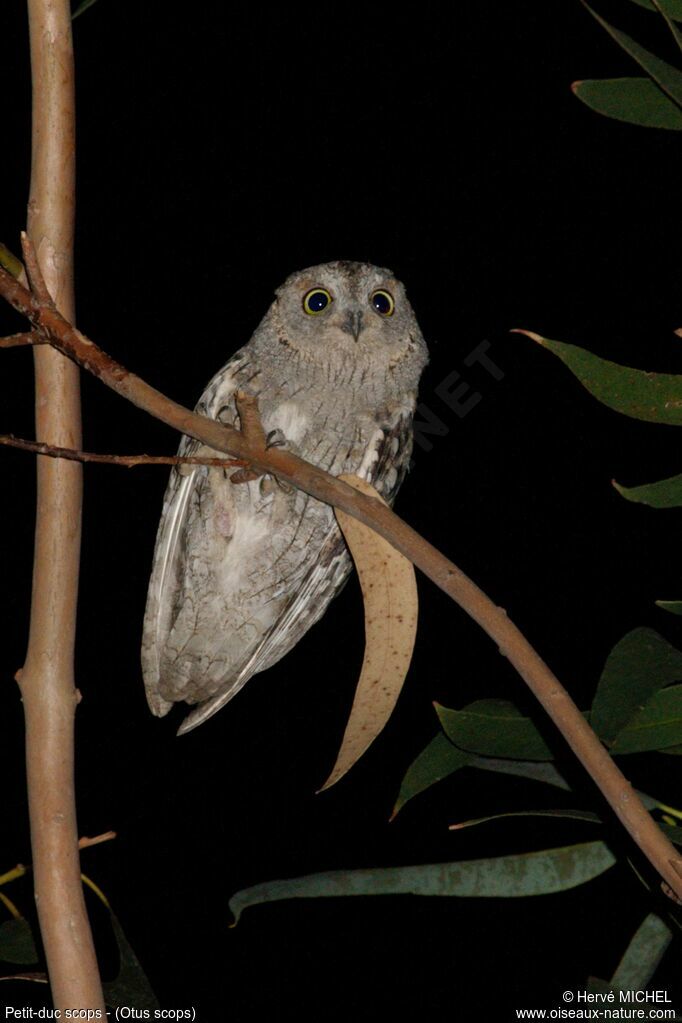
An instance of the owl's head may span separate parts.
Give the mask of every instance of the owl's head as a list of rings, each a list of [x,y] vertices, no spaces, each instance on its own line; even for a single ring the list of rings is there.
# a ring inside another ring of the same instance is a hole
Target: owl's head
[[[415,386],[427,359],[427,349],[403,285],[389,270],[358,262],[337,261],[308,268],[292,274],[276,292],[276,298],[263,324],[274,330],[279,344],[287,348],[303,362],[320,366],[345,364],[350,367],[361,365],[394,377],[399,388]]]

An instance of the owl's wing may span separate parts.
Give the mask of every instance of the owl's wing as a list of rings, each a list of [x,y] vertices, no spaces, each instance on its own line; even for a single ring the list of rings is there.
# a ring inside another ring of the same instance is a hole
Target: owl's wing
[[[165,493],[163,509],[156,541],[152,572],[148,589],[142,640],[141,657],[147,700],[154,714],[161,716],[167,713],[172,704],[161,697],[158,687],[160,672],[160,637],[167,629],[167,619],[170,612],[169,602],[165,599],[171,567],[174,561],[192,487],[191,473],[182,474],[177,470],[173,470]],[[194,455],[200,446],[199,442],[183,437],[178,450],[179,456]]]
[[[204,701],[185,718],[177,733],[183,734],[197,727],[223,707],[246,683],[253,675],[267,669],[283,657],[322,615],[335,595],[340,591],[350,572],[351,562],[346,546],[333,514],[329,508],[329,528],[312,565],[276,623],[266,635],[232,682],[214,696]],[[407,404],[397,409],[390,421],[382,423],[372,435],[359,464],[334,469],[338,474],[351,471],[372,483],[388,502],[392,502],[408,468],[412,445],[412,425],[413,405]]]
[[[391,506],[409,469],[413,445],[413,429],[414,401],[409,401],[395,409],[393,415],[383,422],[373,437],[358,474],[372,484],[387,502]]]
[[[174,704],[162,696],[159,687],[161,675],[161,655],[178,599],[178,582],[176,573],[184,553],[183,548],[190,504],[199,477],[208,471],[204,468],[185,464],[172,470],[164,497],[163,507],[156,541],[144,619],[141,659],[147,699],[151,710],[157,716],[164,716]],[[243,385],[250,372],[248,354],[241,348],[208,384],[196,408],[199,413],[219,419],[222,405],[227,407],[236,390]],[[179,456],[191,456],[204,454],[209,457],[221,454],[184,435],[178,449]]]
[[[306,575],[301,585],[272,629],[268,632],[239,673],[228,685],[214,696],[202,702],[184,720],[178,730],[178,734],[183,734],[199,726],[231,700],[253,675],[267,669],[283,657],[322,615],[347,578],[351,566],[345,543],[334,526],[328,533],[313,567]]]

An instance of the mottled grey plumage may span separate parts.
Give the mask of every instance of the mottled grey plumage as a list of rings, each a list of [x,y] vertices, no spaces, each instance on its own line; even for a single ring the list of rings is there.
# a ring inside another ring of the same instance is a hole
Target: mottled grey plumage
[[[252,676],[278,661],[322,615],[348,575],[351,562],[331,508],[268,477],[242,484],[230,483],[230,471],[189,465],[173,469],[165,496],[145,614],[142,663],[149,706],[160,717],[178,700],[198,705],[179,729],[189,731],[221,708]],[[412,448],[412,423],[418,380],[427,359],[426,347],[402,285],[386,270],[360,263],[335,262],[303,270],[289,277],[248,344],[237,352],[209,383],[196,408],[203,415],[239,425],[233,396],[238,389],[257,395],[265,434],[333,474],[354,473],[368,480],[391,503],[404,476]],[[187,438],[182,438],[180,454],[218,454]],[[325,309],[307,312],[303,303],[311,293],[318,306],[328,301]]]

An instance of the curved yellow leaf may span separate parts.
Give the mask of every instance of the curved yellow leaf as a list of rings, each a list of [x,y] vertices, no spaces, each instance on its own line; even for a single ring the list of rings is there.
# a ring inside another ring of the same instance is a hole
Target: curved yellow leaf
[[[363,664],[349,719],[338,756],[332,772],[320,791],[330,787],[342,777],[367,749],[384,727],[396,703],[411,661],[415,641],[418,611],[417,588],[413,564],[370,528],[339,509],[334,510],[355,563],[363,596],[365,621],[365,648]],[[368,496],[383,500],[370,484],[354,475],[344,475],[339,478]]]

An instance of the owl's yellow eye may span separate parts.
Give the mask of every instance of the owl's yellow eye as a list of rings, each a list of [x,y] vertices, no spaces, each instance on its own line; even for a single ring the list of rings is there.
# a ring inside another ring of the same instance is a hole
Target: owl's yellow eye
[[[383,316],[387,317],[393,314],[395,307],[395,302],[391,294],[387,290],[380,289],[372,293],[371,298],[371,303],[376,312]]]
[[[305,312],[310,315],[319,315],[332,303],[333,299],[330,293],[325,288],[314,288],[305,295],[303,301],[303,307]]]

